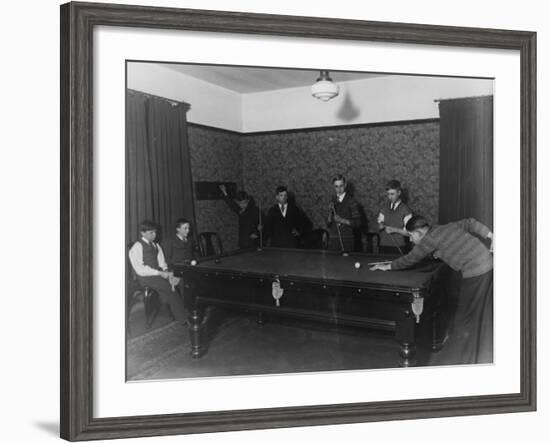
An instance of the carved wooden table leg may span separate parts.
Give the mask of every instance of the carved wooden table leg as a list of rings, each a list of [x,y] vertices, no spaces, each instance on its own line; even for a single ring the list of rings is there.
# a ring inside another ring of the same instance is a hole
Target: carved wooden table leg
[[[199,358],[202,354],[204,347],[202,341],[202,323],[204,312],[202,308],[196,308],[191,311],[190,315],[189,328],[191,344],[191,356],[194,358]]]
[[[407,367],[416,365],[416,346],[414,343],[410,343],[402,342],[399,353],[400,358],[399,363],[399,367]]]
[[[400,343],[399,358],[399,367],[405,367],[414,366],[416,362],[415,326],[416,318],[411,309],[405,308],[401,315],[397,320],[396,339]]]

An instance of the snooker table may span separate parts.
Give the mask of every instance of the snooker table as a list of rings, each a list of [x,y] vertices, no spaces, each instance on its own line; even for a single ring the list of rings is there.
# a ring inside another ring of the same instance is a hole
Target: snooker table
[[[191,262],[178,263],[174,265],[174,274],[183,278],[185,303],[189,310],[189,321],[192,357],[198,358],[206,352],[208,346],[204,332],[204,313],[206,307],[212,305],[261,313],[265,313],[343,325],[392,331],[399,345],[396,361],[400,367],[416,365],[416,350],[418,331],[426,327],[432,339],[432,349],[436,350],[442,343],[442,331],[438,324],[438,315],[444,307],[445,282],[448,268],[442,262],[431,260],[420,264],[414,268],[402,271],[369,271],[368,263],[390,260],[396,256],[353,253],[346,255],[333,251],[296,249],[265,248],[256,250],[240,250],[224,255],[207,257]],[[362,265],[358,268],[354,267],[357,262]]]

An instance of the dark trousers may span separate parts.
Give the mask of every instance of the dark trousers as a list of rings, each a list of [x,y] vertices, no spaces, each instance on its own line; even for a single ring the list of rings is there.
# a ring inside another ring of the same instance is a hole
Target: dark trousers
[[[162,302],[168,304],[172,313],[177,321],[183,323],[186,321],[186,315],[183,302],[178,291],[173,291],[169,282],[160,276],[156,276],[144,277],[138,276],[138,280],[141,285],[149,287],[157,292]]]
[[[335,233],[331,232],[329,238],[328,246],[328,250],[335,251],[342,251],[342,245],[344,251],[349,252],[354,251],[354,237],[347,235],[341,235],[342,243],[340,243],[340,238],[337,232]]]
[[[493,270],[480,276],[469,278],[463,278],[461,282],[456,311],[452,328],[450,332],[448,341],[443,348],[430,363],[435,364],[462,364],[491,363],[493,359]]]
[[[329,235],[328,250],[333,251],[342,251],[351,252],[355,251],[355,238],[354,233],[352,228],[346,225],[342,225],[338,226],[334,223],[329,227]]]

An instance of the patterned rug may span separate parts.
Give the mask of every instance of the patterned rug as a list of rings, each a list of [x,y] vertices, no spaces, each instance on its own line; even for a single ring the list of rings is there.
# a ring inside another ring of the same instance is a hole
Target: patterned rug
[[[170,363],[173,358],[179,354],[189,352],[190,348],[188,329],[177,322],[171,322],[166,325],[147,332],[137,337],[127,340],[127,372],[126,377],[127,381],[147,379],[150,378],[161,369]]]

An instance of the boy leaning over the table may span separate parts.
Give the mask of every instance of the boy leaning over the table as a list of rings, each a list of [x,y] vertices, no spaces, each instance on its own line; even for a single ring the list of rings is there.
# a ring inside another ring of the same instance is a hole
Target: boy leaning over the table
[[[409,253],[386,264],[377,264],[371,267],[371,271],[379,270],[383,271],[407,269],[431,254],[440,259],[456,271],[460,271],[462,276],[453,328],[446,345],[438,354],[434,364],[485,363],[492,363],[493,338],[493,234],[490,229],[473,218],[466,219],[451,223],[432,227],[424,217],[416,215],[407,222],[406,229],[414,246]],[[480,239],[488,238],[491,242],[488,249]]]

